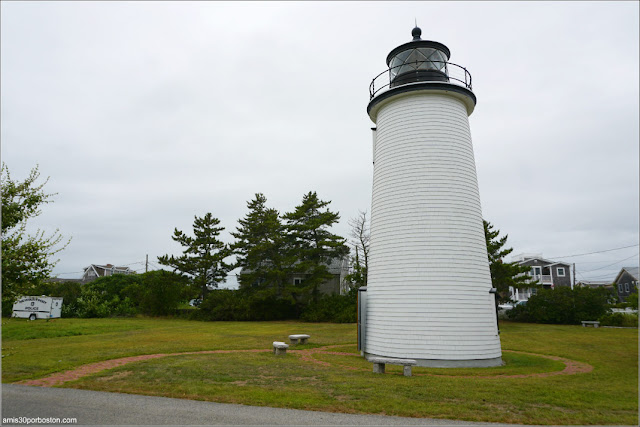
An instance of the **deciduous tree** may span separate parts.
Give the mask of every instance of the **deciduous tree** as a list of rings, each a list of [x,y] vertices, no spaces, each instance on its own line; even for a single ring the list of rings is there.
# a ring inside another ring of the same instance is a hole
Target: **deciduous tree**
[[[7,166],[3,163],[1,172],[2,206],[2,218],[1,222],[2,240],[2,295],[3,301],[10,302],[17,296],[31,293],[35,288],[43,283],[50,275],[58,260],[53,260],[54,256],[68,245],[69,241],[63,242],[63,236],[56,230],[48,236],[44,231],[38,230],[32,234],[27,233],[27,221],[40,215],[42,205],[52,202],[53,194],[49,194],[44,191],[44,186],[48,183],[48,178],[38,184],[40,174],[37,166],[31,170],[29,176],[23,181],[16,181],[12,179]]]
[[[350,288],[358,288],[367,284],[368,262],[369,257],[370,237],[369,222],[366,211],[359,211],[358,216],[349,220],[349,224],[351,228],[350,233],[351,240],[349,242],[354,249],[355,255],[351,257],[350,261],[351,267],[351,273],[345,278],[350,284]]]

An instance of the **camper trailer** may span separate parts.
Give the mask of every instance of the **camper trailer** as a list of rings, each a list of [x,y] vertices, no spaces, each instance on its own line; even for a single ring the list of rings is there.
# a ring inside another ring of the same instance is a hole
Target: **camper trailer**
[[[54,318],[60,318],[63,299],[62,297],[32,296],[27,296],[21,297],[14,303],[12,317],[23,318],[27,318],[30,320]]]

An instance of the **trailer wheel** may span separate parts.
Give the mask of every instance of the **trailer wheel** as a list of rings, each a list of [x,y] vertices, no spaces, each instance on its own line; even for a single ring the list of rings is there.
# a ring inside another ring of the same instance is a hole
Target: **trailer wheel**
[[[36,318],[37,318],[35,314],[32,313],[29,317],[30,322],[31,321],[36,320]]]

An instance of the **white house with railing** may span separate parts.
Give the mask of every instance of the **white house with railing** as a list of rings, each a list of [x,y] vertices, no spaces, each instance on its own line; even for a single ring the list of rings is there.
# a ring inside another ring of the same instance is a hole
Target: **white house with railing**
[[[566,263],[549,260],[543,258],[542,254],[520,254],[512,256],[512,262],[517,262],[518,264],[531,267],[530,271],[527,273],[530,277],[527,283],[536,283],[546,288],[554,288],[560,286],[572,287],[571,274],[571,265]],[[536,293],[536,288],[516,288],[510,287],[511,299],[515,301],[527,301],[530,297]]]

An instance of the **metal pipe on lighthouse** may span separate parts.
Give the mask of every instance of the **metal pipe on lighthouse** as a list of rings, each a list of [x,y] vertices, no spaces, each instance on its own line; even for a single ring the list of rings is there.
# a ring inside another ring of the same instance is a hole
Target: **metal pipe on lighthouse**
[[[468,117],[476,106],[476,97],[472,91],[471,77],[466,69],[449,61],[451,51],[441,43],[421,39],[421,30],[417,27],[412,30],[413,40],[394,48],[387,58],[388,69],[372,81],[367,112],[376,126],[374,133],[374,159],[369,272],[363,307],[359,308],[363,323],[359,332],[362,353],[367,357],[385,357],[415,359],[418,366],[443,367],[485,367],[502,365],[502,356],[493,295],[472,142]]]

